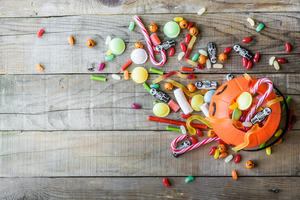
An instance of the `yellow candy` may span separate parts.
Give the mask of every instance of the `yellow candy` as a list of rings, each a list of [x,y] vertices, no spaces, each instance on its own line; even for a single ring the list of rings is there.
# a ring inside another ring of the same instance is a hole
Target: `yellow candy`
[[[238,108],[239,104],[236,102],[234,103],[231,105],[230,105],[229,109],[232,110],[236,110],[234,109]]]
[[[243,92],[237,99],[237,102],[239,106],[237,107],[241,110],[246,110],[251,106],[252,102],[252,98],[251,94],[247,92]]]
[[[108,56],[112,55],[112,53],[109,49],[106,54]]]
[[[194,110],[197,111],[201,111],[200,105],[201,106],[204,102],[204,97],[202,95],[198,94],[194,96],[193,96],[191,101],[191,105]]]
[[[218,159],[218,158],[220,154],[219,150],[217,149],[216,149],[214,154],[214,158],[217,159]]]
[[[269,148],[266,148],[266,154],[269,155],[271,154],[271,147],[267,147]]]
[[[183,18],[181,17],[175,17],[174,20],[175,22],[179,22],[183,20]]]
[[[153,113],[158,117],[165,117],[169,114],[170,110],[169,106],[164,103],[158,103],[154,105],[153,109]]]
[[[138,67],[134,68],[131,74],[131,78],[134,82],[138,83],[142,83],[146,81],[148,78],[148,73],[146,69],[142,67]]]
[[[279,137],[282,133],[282,129],[280,129],[276,131],[275,136],[275,137]]]

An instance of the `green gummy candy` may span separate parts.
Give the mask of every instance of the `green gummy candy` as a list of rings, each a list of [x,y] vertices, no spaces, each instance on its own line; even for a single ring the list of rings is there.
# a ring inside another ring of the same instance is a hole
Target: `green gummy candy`
[[[192,56],[192,61],[196,61],[200,55],[201,54],[198,53],[194,54],[193,58]]]
[[[194,177],[192,176],[188,176],[185,180],[186,184],[187,183],[194,180]]]
[[[112,55],[108,56],[105,57],[105,60],[108,61],[113,60],[115,56],[114,55],[113,53]]]
[[[160,85],[158,84],[152,84],[151,83],[150,88],[158,89]]]
[[[129,30],[132,31],[134,29],[135,25],[134,21],[131,21],[129,25]]]
[[[265,147],[266,142],[262,144],[259,146],[259,149],[263,148],[264,147]]]
[[[260,32],[264,27],[264,23],[263,25],[262,23],[258,25],[256,29],[257,32]]]

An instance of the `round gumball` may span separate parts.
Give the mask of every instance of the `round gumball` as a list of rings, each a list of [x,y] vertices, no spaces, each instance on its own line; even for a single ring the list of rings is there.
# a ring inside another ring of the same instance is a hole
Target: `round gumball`
[[[191,27],[189,31],[190,35],[193,36],[197,36],[199,32],[197,28],[195,27]]]
[[[216,133],[212,130],[214,129],[210,129],[209,131],[208,129],[207,136],[211,138],[212,138],[216,136]]]
[[[228,58],[227,54],[223,53],[222,52],[219,56],[219,60],[222,62],[225,62],[227,59]]]
[[[249,160],[245,163],[246,168],[248,169],[252,169],[253,168],[255,164],[254,165],[253,161]]]
[[[156,31],[158,28],[156,24],[155,23],[151,23],[149,26],[149,30],[152,32],[156,32]]]
[[[225,152],[226,148],[227,147],[223,144],[219,144],[221,145],[218,145],[217,149],[218,149],[220,153],[221,153]]]
[[[95,42],[91,39],[90,39],[86,41],[86,46],[90,48],[92,48],[95,44]]]
[[[194,92],[196,90],[196,86],[193,84],[191,83],[187,85],[187,87],[189,91],[190,92]]]
[[[169,91],[170,90],[174,89],[173,88],[173,84],[169,82],[168,82],[164,84],[164,88]]]
[[[207,57],[203,55],[200,55],[199,58],[199,63],[204,64],[206,63],[207,59]]]
[[[143,44],[140,42],[136,42],[134,45],[135,50],[136,49],[141,48],[142,49],[143,48]]]
[[[182,20],[179,22],[179,26],[183,29],[187,28],[188,24],[186,20]]]

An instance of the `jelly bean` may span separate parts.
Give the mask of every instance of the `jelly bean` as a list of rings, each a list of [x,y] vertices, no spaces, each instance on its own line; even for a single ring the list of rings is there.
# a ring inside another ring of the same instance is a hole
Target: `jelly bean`
[[[184,43],[180,43],[180,47],[182,52],[185,52],[186,51],[186,47]]]
[[[181,125],[180,128],[182,134],[184,135],[188,134],[187,133],[185,126]]]
[[[204,69],[204,65],[200,63],[198,63],[197,66],[197,68],[201,70]]]
[[[259,147],[259,149],[264,148],[266,144],[266,142],[262,143]]]
[[[205,13],[206,12],[206,8],[204,7],[200,9],[197,13],[199,15],[201,15]]]
[[[282,143],[283,141],[281,137],[274,145],[278,145]]]
[[[166,129],[168,131],[181,132],[181,129],[180,128],[176,128],[167,126]]]
[[[183,18],[181,17],[175,17],[174,20],[175,22],[179,22],[183,20]]]
[[[150,88],[158,89],[160,85],[158,84],[152,84],[151,83]]]
[[[206,62],[206,66],[209,70],[211,67],[211,62],[208,58]]]
[[[157,104],[159,102],[155,101],[153,102],[153,106]]]
[[[124,78],[125,80],[129,80],[130,76],[129,78],[129,72],[130,71],[126,70],[124,72]]]
[[[133,29],[134,29],[135,25],[134,21],[131,21],[128,28],[131,32]]]
[[[220,159],[224,158],[228,156],[228,153],[226,152],[224,152],[220,154],[218,158]]]
[[[94,47],[95,43],[92,39],[90,39],[86,41],[86,46],[90,48]]]
[[[203,135],[202,131],[200,129],[196,129],[196,134],[200,137],[204,136]]]
[[[208,53],[204,50],[200,49],[199,52],[200,55],[203,55],[207,57],[208,55]]]
[[[111,56],[106,56],[105,59],[107,61],[113,60],[115,56],[114,55],[114,54],[109,55]]]
[[[286,101],[288,105],[291,100],[291,97],[289,95],[286,100]],[[285,111],[286,108],[284,103],[282,107],[282,112]]]
[[[223,65],[221,64],[213,64],[213,68],[215,68],[219,69],[223,68]]]
[[[173,56],[175,52],[175,48],[173,47],[171,47],[169,51],[169,56]]]
[[[167,187],[169,187],[169,183],[167,179],[168,178],[163,178],[163,184]]]
[[[285,43],[286,51],[286,52],[290,52],[291,48],[290,44],[289,43]]]
[[[39,38],[43,35],[44,31],[43,29],[40,29],[37,34],[37,38]]]
[[[230,110],[234,110],[239,107],[239,105],[236,101],[235,103],[231,104],[229,107]]]
[[[219,150],[217,148],[214,153],[214,159],[218,159],[218,158],[220,154]]]
[[[222,139],[218,140],[218,144],[225,144],[223,145],[227,144],[222,140],[220,140]]]
[[[188,44],[190,42],[191,36],[192,35],[188,34],[185,36],[185,43]]]
[[[269,155],[271,154],[271,147],[267,147],[269,148],[266,148],[266,154]]]
[[[185,52],[180,52],[178,55],[178,60],[182,60],[183,56],[184,58]]]
[[[275,137],[279,137],[282,133],[282,129],[278,129],[274,135]]]
[[[186,71],[193,72],[194,69],[192,68],[187,67],[183,67],[182,66],[181,71]]]
[[[247,18],[247,21],[251,24],[249,25],[254,26],[255,25],[255,21],[251,18]]]
[[[162,75],[164,74],[164,71],[163,71],[156,69],[155,69],[151,67],[149,71],[155,73]]]
[[[254,165],[253,161],[249,160],[245,163],[246,168],[248,169],[252,169],[253,168],[255,164]]]
[[[237,153],[234,160],[234,164],[235,162],[236,164],[240,162],[241,158],[242,157],[238,154]]]
[[[247,70],[251,69],[252,65],[252,61],[250,60],[249,60],[246,67]]]
[[[246,57],[243,57],[242,59],[242,63],[243,67],[247,67],[248,61]]]
[[[190,117],[190,114],[184,115],[186,114],[181,114],[180,116],[182,117],[180,118],[187,119]]]
[[[187,87],[190,93],[191,92],[195,92],[196,88],[197,87],[193,84],[191,83],[187,85]],[[197,103],[198,103],[198,102],[197,101]]]
[[[173,89],[173,84],[169,82],[168,82],[164,84],[164,88],[169,91]]]
[[[94,80],[106,82],[106,78],[102,77],[95,76],[91,76],[91,79]]]
[[[44,71],[44,69],[38,62],[36,65],[37,70],[42,71]]]
[[[103,70],[104,66],[104,63],[100,63],[99,68],[98,66],[98,71],[99,71]]]
[[[280,68],[280,67],[279,63],[275,60],[273,65],[276,70],[279,70]]]
[[[259,32],[264,28],[264,24],[262,23],[258,25],[256,29],[257,32]]]
[[[241,124],[245,127],[252,127],[253,124],[250,122],[244,122]]]
[[[225,48],[223,52],[224,54],[228,54],[232,49],[231,47],[226,47],[228,48]]]
[[[271,65],[273,65],[276,58],[277,57],[273,56],[269,59],[269,65],[273,66]]]
[[[257,63],[259,59],[259,54],[257,53],[255,53],[253,60],[254,63]]]
[[[198,142],[196,138],[192,136],[189,137],[189,138],[192,143],[195,144]]]
[[[251,41],[252,38],[250,36],[248,37],[243,39],[242,41],[243,43],[247,43]]]
[[[236,171],[234,170],[232,170],[231,174],[233,179],[236,180],[238,179],[238,176]]]
[[[187,29],[189,30],[195,23],[193,22],[189,22],[188,25]]]
[[[211,147],[213,148],[209,151],[209,155],[214,155],[216,148],[217,147]]]
[[[277,61],[279,63],[286,63],[288,61],[286,59],[282,58],[278,58]]]
[[[106,54],[108,56],[112,55],[112,53],[109,49]]]
[[[194,61],[195,61],[199,58],[200,54],[199,53],[195,53],[197,54],[194,54],[191,60]]]
[[[108,45],[109,45],[112,39],[111,36],[107,36],[106,39],[105,44]]]
[[[193,176],[189,176],[185,179],[185,183],[187,183],[194,180],[194,177]]]
[[[75,44],[74,43],[74,38],[72,36],[68,36],[67,40],[68,38],[68,43],[71,45]]]
[[[141,107],[141,106],[134,103],[132,103],[131,106],[133,109],[140,109]]]
[[[233,155],[228,155],[225,159],[225,163],[226,163],[230,162],[233,158]]]
[[[116,74],[112,74],[112,76],[111,74],[112,78],[117,80],[121,80],[121,76],[120,76]]]

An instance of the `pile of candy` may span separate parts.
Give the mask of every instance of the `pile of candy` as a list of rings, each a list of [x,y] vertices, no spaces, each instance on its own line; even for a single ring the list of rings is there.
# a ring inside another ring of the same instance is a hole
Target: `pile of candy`
[[[241,91],[241,94],[237,96],[230,101],[229,109],[223,106],[229,118],[212,118],[215,114],[217,103],[213,97],[220,94],[229,86],[232,79],[237,80],[230,74],[227,75],[228,84],[218,89],[217,82],[204,80],[188,84],[186,87],[170,78],[176,76],[182,79],[194,80],[196,77],[192,74],[184,74],[178,71],[172,71],[166,74],[161,70],[150,68],[149,71],[161,75],[157,78],[149,85],[145,82],[148,80],[148,72],[146,68],[140,66],[133,68],[130,73],[127,69],[132,63],[137,65],[141,65],[145,63],[149,57],[153,65],[158,67],[164,65],[167,59],[166,49],[169,57],[175,54],[175,39],[179,35],[182,30],[187,29],[189,33],[184,38],[184,42],[180,43],[180,47],[181,51],[178,55],[178,60],[184,60],[191,67],[182,67],[180,71],[192,72],[196,69],[212,68],[223,69],[223,64],[217,63],[218,60],[223,63],[227,61],[229,53],[233,47],[227,47],[221,54],[217,55],[217,45],[213,42],[207,43],[207,50],[201,49],[189,59],[190,54],[196,41],[199,30],[194,26],[195,22],[188,22],[181,17],[175,17],[174,21],[170,21],[165,24],[163,28],[163,33],[170,39],[162,42],[156,33],[158,27],[155,23],[151,23],[148,28],[151,33],[150,36],[141,19],[137,16],[133,16],[134,21],[131,21],[128,28],[131,32],[137,24],[144,36],[148,52],[142,48],[145,46],[140,42],[135,43],[130,58],[121,68],[124,73],[124,80],[130,79],[136,83],[142,84],[147,91],[157,100],[153,104],[153,114],[156,116],[149,116],[147,120],[176,125],[179,127],[166,127],[167,131],[181,132],[183,134],[172,141],[171,146],[172,153],[174,157],[178,157],[189,151],[211,142],[217,141],[219,145],[213,148],[209,151],[209,155],[213,155],[215,159],[224,159],[226,164],[235,157],[227,152],[228,145],[217,136],[216,132],[212,129],[215,124],[229,123],[234,125],[237,130],[245,133],[245,140],[240,144],[230,144],[236,152],[241,149],[250,147],[249,141],[250,135],[257,131],[265,125],[268,118],[274,112],[270,107],[284,99],[279,97],[271,99],[267,99],[273,91],[273,83],[268,79],[264,78],[256,81],[246,74],[244,77],[248,84],[247,91]],[[112,39],[109,35],[104,43],[109,47],[105,59],[105,61],[110,61],[114,59],[116,55],[122,54],[125,49],[125,42],[120,38]],[[242,58],[242,65],[249,71],[253,64],[258,62],[260,57],[258,53],[253,54],[248,50],[236,43],[233,48]],[[181,109],[182,111],[181,118],[187,121],[179,121],[163,118],[168,116],[171,111],[176,112]],[[268,62],[274,66],[276,70],[280,69],[279,63],[283,63],[288,62],[283,58],[276,59],[273,55]],[[206,129],[210,128],[207,133],[208,138],[199,142],[194,136],[188,136],[188,134],[194,135],[203,136],[201,129]],[[173,91],[175,99],[165,92],[159,90],[159,83],[165,80],[164,87],[166,91]],[[295,117],[291,108],[290,110],[289,123],[289,131],[295,122]],[[91,80],[104,81],[108,81],[105,77],[91,76]],[[254,167],[254,163],[249,159],[245,164],[246,168],[251,169]],[[87,47],[92,48],[96,43],[90,38],[86,43]],[[264,27],[264,23],[259,23],[256,28],[257,32],[261,31]],[[161,54],[161,61],[155,61],[154,52]],[[242,43],[247,43],[252,41],[252,36],[242,39]],[[267,86],[263,94],[258,92],[260,85]],[[206,118],[199,115],[190,115],[195,111],[201,111]],[[239,163],[241,159],[240,155],[236,153],[234,162]],[[238,179],[237,171],[233,170],[231,175],[235,180]],[[112,74],[112,79],[121,80],[121,76],[117,74]],[[74,38],[69,35],[68,40],[70,45],[74,45]],[[133,103],[130,105],[134,109],[141,109],[140,105]],[[255,26],[255,21],[249,17],[247,20],[252,26]],[[206,12],[206,8],[203,8],[198,11],[199,16]],[[163,182],[166,187],[169,187],[169,181],[164,177]],[[98,72],[104,69],[105,64],[101,63],[98,68]],[[280,129],[275,133],[275,137],[280,137],[282,130]],[[266,147],[266,154],[271,155],[271,147]],[[286,42],[286,52],[290,52],[291,46]],[[36,65],[37,69],[43,72],[44,68],[39,64]],[[190,176],[186,178],[185,183],[193,180],[195,178]],[[43,28],[38,33],[37,37],[41,37],[44,32]],[[194,119],[204,123],[200,124],[191,123]],[[259,145],[259,148],[265,148],[266,142]],[[281,138],[275,145],[279,144],[283,141]],[[291,99],[289,96],[286,101],[288,103]],[[285,110],[285,106],[281,108],[281,112]]]

